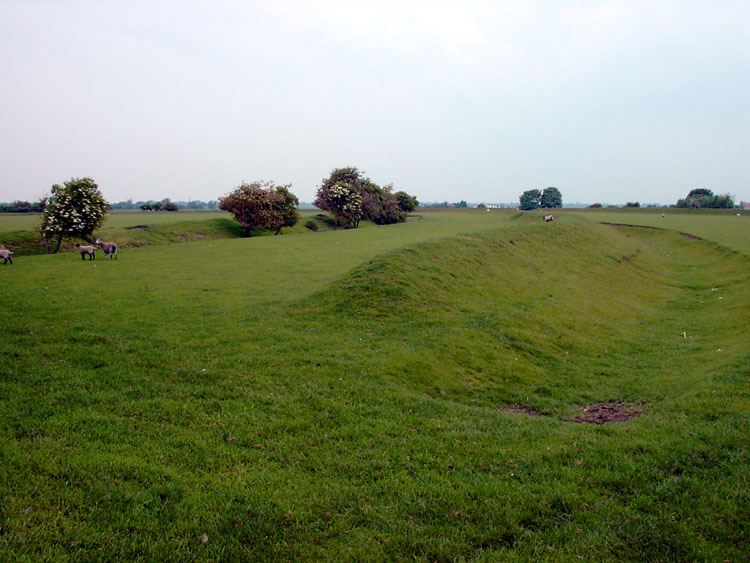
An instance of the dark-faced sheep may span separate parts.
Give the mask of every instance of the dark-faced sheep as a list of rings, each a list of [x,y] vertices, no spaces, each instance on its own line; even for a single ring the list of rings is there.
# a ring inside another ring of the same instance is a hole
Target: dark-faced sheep
[[[8,263],[12,264],[12,258],[13,252],[6,249],[0,249],[0,259],[1,257],[4,261],[4,265]]]
[[[82,260],[85,260],[85,256],[88,255],[90,260],[95,260],[95,254],[96,248],[93,246],[81,245],[80,243],[76,243],[76,246],[81,255]]]
[[[96,243],[100,246],[103,251],[105,255],[105,259],[113,259],[111,258],[117,259],[117,247],[116,243],[112,242],[103,242],[100,238],[96,238]]]
[[[544,221],[546,222],[550,222],[554,220],[554,217],[551,215],[546,215],[548,216],[544,216]]]

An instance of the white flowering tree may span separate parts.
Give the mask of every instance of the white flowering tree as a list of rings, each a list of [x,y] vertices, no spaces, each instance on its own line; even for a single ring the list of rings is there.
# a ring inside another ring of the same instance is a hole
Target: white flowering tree
[[[72,178],[61,186],[57,183],[51,187],[51,195],[43,212],[40,232],[50,253],[50,242],[56,238],[57,242],[53,253],[58,253],[63,237],[74,237],[87,238],[91,236],[94,230],[100,227],[106,217],[109,204],[103,197],[94,181],[87,178]]]
[[[331,211],[342,226],[349,228],[357,228],[362,215],[362,195],[352,186],[344,182],[338,182],[329,189],[328,195],[331,207]]]
[[[362,215],[362,196],[354,186],[345,182],[339,181],[330,186],[324,186],[319,189],[315,205],[324,210],[333,214],[338,227],[357,228]]]

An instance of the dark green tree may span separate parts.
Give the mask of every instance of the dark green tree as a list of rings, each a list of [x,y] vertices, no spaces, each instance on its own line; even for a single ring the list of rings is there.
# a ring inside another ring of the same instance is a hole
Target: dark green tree
[[[541,191],[538,189],[533,189],[523,192],[519,199],[521,210],[531,210],[536,209],[540,207],[541,199]]]
[[[394,193],[394,195],[398,202],[398,206],[405,212],[410,213],[416,210],[419,204],[418,200],[414,197],[403,191],[399,191]]]
[[[734,207],[734,203],[733,199],[729,194],[719,195],[714,195],[711,189],[704,188],[698,188],[690,191],[686,198],[677,200],[676,207],[683,208],[730,208]]]
[[[291,185],[276,186],[276,193],[282,198],[276,202],[277,208],[281,215],[284,223],[280,225],[274,234],[279,234],[282,227],[292,227],[298,223],[299,219],[299,215],[297,208],[299,204],[299,199],[290,190]]]
[[[562,208],[562,195],[560,191],[555,187],[548,187],[542,191],[540,201],[540,207],[545,208]]]

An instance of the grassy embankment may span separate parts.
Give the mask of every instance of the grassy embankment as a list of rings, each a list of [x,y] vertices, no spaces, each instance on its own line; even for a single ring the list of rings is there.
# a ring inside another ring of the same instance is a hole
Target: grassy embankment
[[[665,229],[674,230],[707,239],[750,255],[750,213],[738,209],[714,210],[698,210],[671,208],[633,208],[605,209],[563,210],[563,213],[572,213],[579,214],[592,221],[650,226]]]
[[[447,214],[402,225],[292,237],[267,237],[132,249],[117,262],[82,263],[70,256],[30,257],[0,271],[5,289],[2,388],[0,552],[10,558],[273,559],[420,559],[479,558],[580,560],[741,560],[747,548],[748,323],[750,265],[748,255],[667,231],[615,229],[565,215],[548,225],[507,214]],[[642,416],[617,425],[576,424],[582,405],[623,403]],[[502,409],[505,405],[534,410],[536,416]]]

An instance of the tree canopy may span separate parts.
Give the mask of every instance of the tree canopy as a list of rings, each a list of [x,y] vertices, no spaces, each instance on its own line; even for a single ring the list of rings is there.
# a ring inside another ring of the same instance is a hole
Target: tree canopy
[[[278,235],[284,226],[293,226],[300,220],[296,208],[299,202],[297,197],[290,190],[291,185],[276,186],[273,181],[256,181],[250,184],[243,183],[225,196],[219,199],[219,208],[231,212],[239,223],[245,227],[244,235],[248,237],[252,229],[272,230]]]
[[[519,208],[522,210],[531,210],[539,208],[557,208],[562,207],[562,194],[556,187],[549,187],[543,190],[533,189],[523,192],[519,199],[520,204]]]
[[[333,170],[328,178],[323,179],[316,195],[314,206],[333,214],[337,227],[356,228],[362,218],[380,225],[405,221],[408,208],[414,209],[418,204],[417,199],[401,191],[394,194],[392,185],[380,186],[365,176],[355,167],[346,167]]]
[[[399,191],[394,193],[399,207],[405,212],[410,213],[416,210],[419,205],[418,200],[414,197],[403,191]]]
[[[520,210],[531,210],[536,209],[540,206],[541,200],[541,191],[538,189],[531,189],[523,192],[519,199],[520,203]]]
[[[540,207],[545,208],[562,208],[562,195],[560,191],[555,187],[548,187],[542,191],[540,202]]]
[[[53,254],[59,250],[63,237],[68,236],[80,237],[85,239],[91,236],[94,230],[101,226],[105,218],[109,205],[102,195],[93,179],[85,177],[83,178],[72,178],[62,185],[56,184],[51,187],[51,195],[46,202],[46,206],[42,214],[40,231],[49,251],[49,241],[58,238]]]
[[[730,208],[734,207],[734,202],[732,198],[729,194],[719,195],[714,195],[712,190],[705,188],[698,188],[690,191],[686,198],[680,199],[676,202],[676,207],[683,208]]]

